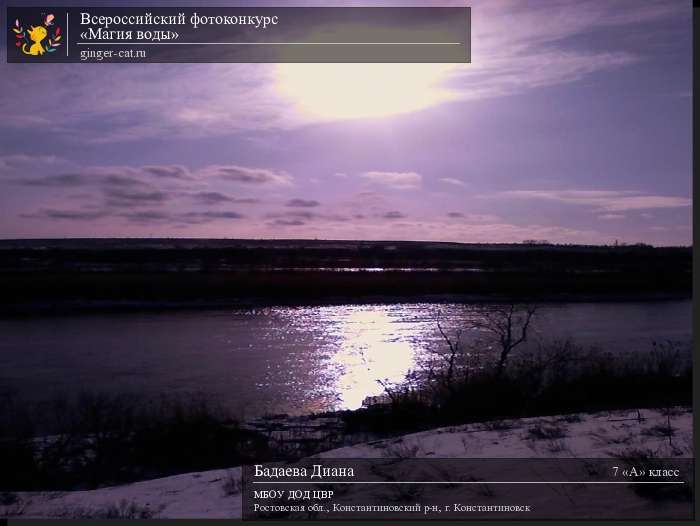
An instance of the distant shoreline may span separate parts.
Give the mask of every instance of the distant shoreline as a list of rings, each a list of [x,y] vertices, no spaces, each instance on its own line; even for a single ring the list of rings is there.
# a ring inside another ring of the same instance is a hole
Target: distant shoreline
[[[459,303],[488,302],[656,301],[670,299],[686,299],[692,297],[692,248],[656,248],[646,245],[595,247],[539,244],[503,245],[412,242],[253,240],[59,240],[0,242],[0,288],[3,292],[0,314],[189,309],[250,309],[273,306],[393,303],[455,302]]]

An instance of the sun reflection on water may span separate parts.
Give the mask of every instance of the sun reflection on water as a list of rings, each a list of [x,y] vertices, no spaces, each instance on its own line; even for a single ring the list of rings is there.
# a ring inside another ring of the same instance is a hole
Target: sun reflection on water
[[[381,395],[384,391],[378,380],[397,383],[402,381],[415,362],[418,350],[414,339],[402,334],[398,327],[402,320],[392,318],[389,313],[389,309],[375,306],[345,309],[338,317],[337,330],[338,351],[331,357],[331,365],[337,369],[336,387],[343,409],[355,409],[361,407],[366,397]]]

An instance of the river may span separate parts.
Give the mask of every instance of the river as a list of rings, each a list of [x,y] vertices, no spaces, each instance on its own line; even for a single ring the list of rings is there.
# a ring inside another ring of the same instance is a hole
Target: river
[[[0,392],[35,402],[73,396],[80,392],[126,393],[149,397],[192,394],[213,399],[242,419],[269,413],[299,413],[360,407],[365,397],[382,393],[378,380],[398,381],[431,352],[447,347],[436,326],[439,318],[446,334],[453,339],[460,328],[466,328],[474,315],[473,306],[461,304],[394,304],[318,306],[256,310],[200,310],[151,313],[73,315],[0,320]],[[528,344],[569,337],[582,346],[595,345],[612,352],[632,352],[648,350],[653,340],[691,341],[691,301],[660,301],[656,302],[555,303],[542,305],[536,313]],[[466,331],[462,337],[466,342],[475,337],[473,331]]]

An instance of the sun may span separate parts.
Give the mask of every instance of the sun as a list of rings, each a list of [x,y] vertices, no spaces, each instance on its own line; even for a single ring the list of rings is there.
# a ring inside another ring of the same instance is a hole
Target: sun
[[[456,93],[445,86],[445,82],[456,66],[449,64],[289,64],[277,64],[276,71],[276,88],[279,94],[306,117],[324,121],[377,118],[418,111],[456,98]]]

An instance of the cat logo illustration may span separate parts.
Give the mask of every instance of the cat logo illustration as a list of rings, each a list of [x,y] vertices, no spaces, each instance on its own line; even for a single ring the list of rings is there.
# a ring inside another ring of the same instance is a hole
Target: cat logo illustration
[[[45,18],[42,24],[36,26],[32,25],[26,28],[23,27],[19,19],[16,19],[14,25],[11,29],[15,33],[16,39],[15,45],[22,54],[30,56],[41,56],[47,53],[54,53],[61,44],[62,36],[60,27],[53,23],[55,16],[49,13]]]

